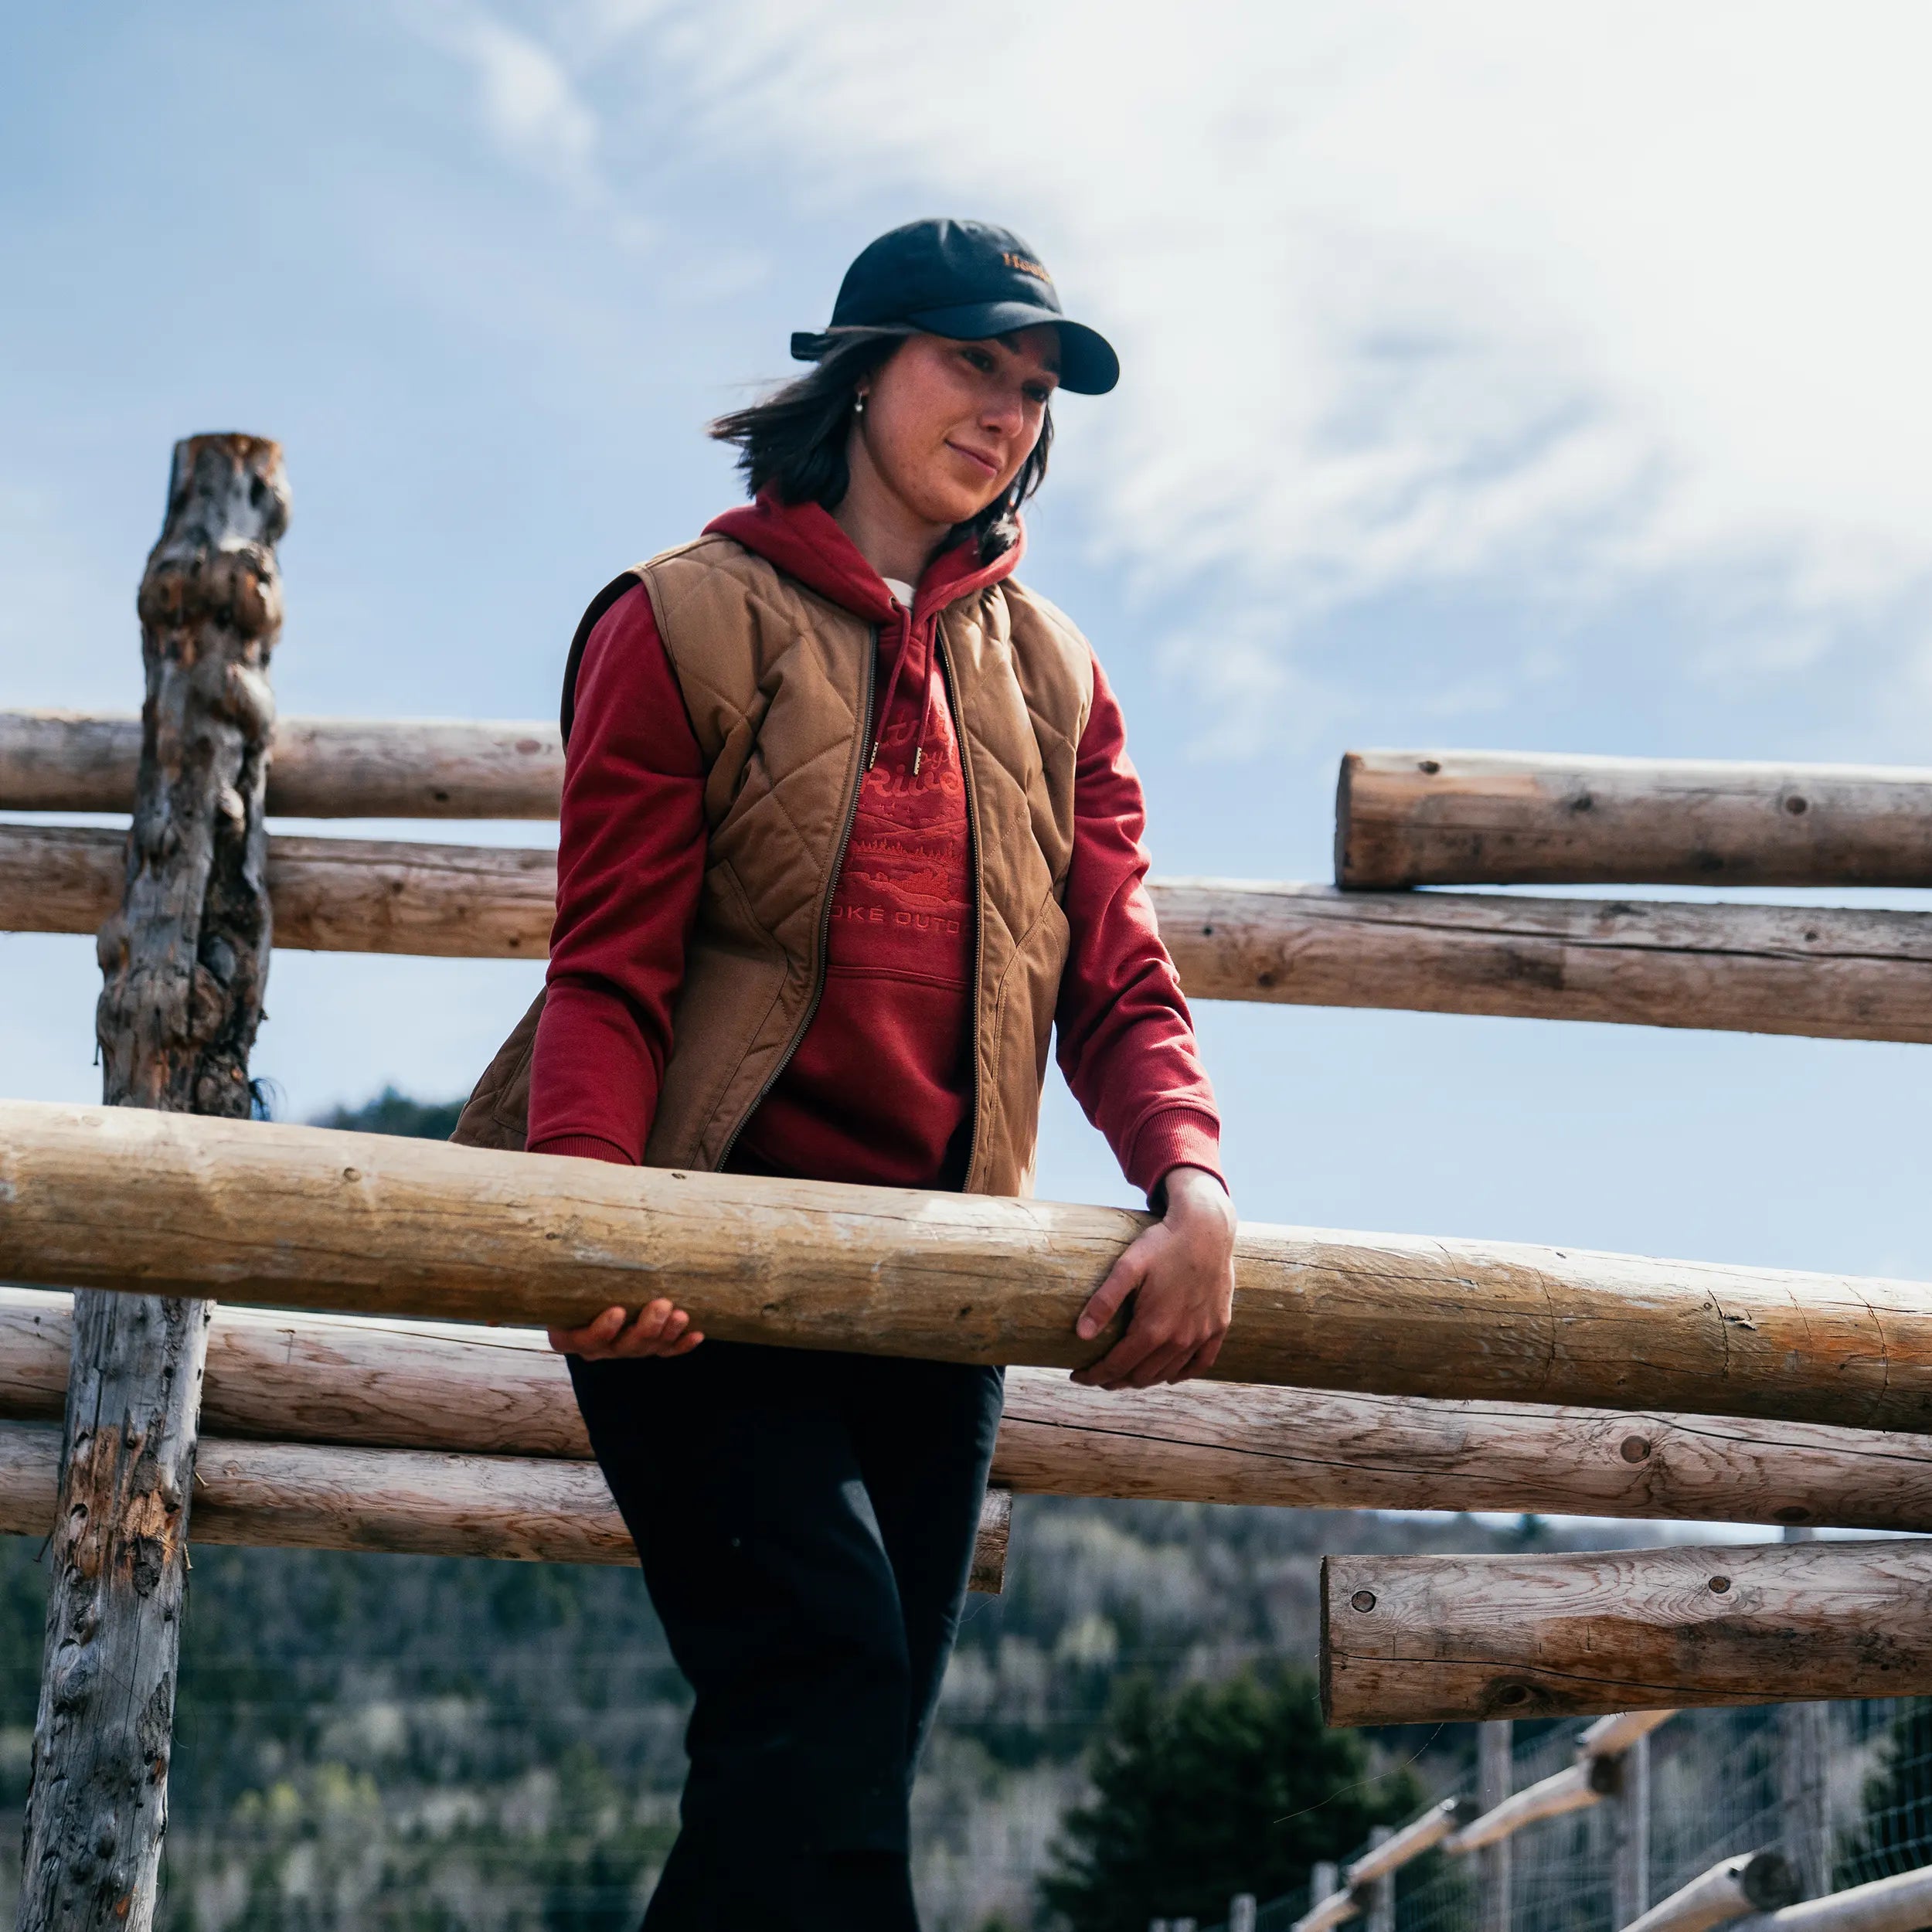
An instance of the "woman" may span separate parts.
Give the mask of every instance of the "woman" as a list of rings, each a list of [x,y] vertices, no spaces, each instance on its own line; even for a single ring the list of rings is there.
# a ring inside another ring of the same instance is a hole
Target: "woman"
[[[1233,1213],[1218,1168],[1218,1121],[1179,990],[1143,890],[1142,803],[1115,704],[1089,647],[1060,612],[1012,580],[1023,543],[1018,509],[1045,475],[1054,388],[1104,393],[1118,366],[1103,338],[1065,318],[1045,269],[1011,233],[980,223],[926,220],[882,236],[853,263],[826,332],[793,338],[813,372],[713,427],[740,451],[754,501],[607,587],[580,625],[568,673],[559,893],[546,1000],[478,1087],[460,1138],[519,1141],[549,1154],[759,1175],[1012,1195],[1029,1188],[1049,1029],[1072,1089],[1162,1217],[1131,1245],[1078,1321],[1090,1340],[1134,1298],[1126,1334],[1076,1379],[1111,1389],[1177,1381],[1211,1366],[1230,1319]],[[677,1659],[696,1691],[682,1830],[645,1919],[648,1928],[916,1927],[906,1859],[908,1791],[959,1617],[1001,1406],[1000,1372],[974,1366],[710,1342],[664,1300],[553,1334]]]

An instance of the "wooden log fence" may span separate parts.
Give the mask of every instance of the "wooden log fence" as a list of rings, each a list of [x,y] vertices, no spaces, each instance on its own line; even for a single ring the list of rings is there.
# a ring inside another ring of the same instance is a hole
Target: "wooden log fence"
[[[1500,1556],[1328,1556],[1322,1575],[1322,1691],[1328,1721],[1341,1725],[1547,1716],[1613,1709],[1932,1694],[1932,1634],[1922,1611],[1932,1574],[1932,1540],[1885,1539]]]
[[[574,1325],[605,1308],[674,1294],[706,1333],[730,1338],[961,1361],[1077,1367],[1109,1345],[1074,1336],[1077,1314],[1147,1217],[1122,1209],[651,1169],[317,1129],[46,1104],[0,1102],[0,1278],[434,1319]],[[1733,1413],[1867,1428],[1932,1428],[1932,1290],[1915,1284],[1470,1243],[1247,1226],[1237,1236],[1236,1320],[1216,1372],[1220,1379],[1389,1394]]]
[[[1372,1887],[1386,1886],[1399,1870],[1437,1847],[1454,1857],[1492,1852],[1528,1826],[1592,1805],[1616,1791],[1616,1762],[1672,1713],[1634,1713],[1590,1728],[1579,1740],[1577,1763],[1482,1810],[1474,1799],[1452,1796],[1430,1806],[1410,1823],[1377,1842],[1340,1872],[1338,1889],[1312,1886],[1310,1909],[1295,1922],[1291,1932],[1327,1932],[1355,1917],[1367,1916]]]
[[[1752,886],[1932,886],[1932,769],[1706,761],[1461,751],[1366,751],[1345,754],[1337,787],[1335,881],[1351,890],[1468,884],[1657,884]]]
[[[1162,929],[1190,998],[1281,1004],[1417,1011],[1916,1043],[1932,1042],[1932,913],[1752,905],[1522,898],[1494,894],[1366,894],[1294,883],[1156,879],[1149,886]],[[270,840],[268,866],[278,945],[292,948],[459,957],[545,957],[556,892],[552,850],[280,835]],[[93,934],[114,900],[122,861],[123,835],[110,828],[0,825],[0,930]]]
[[[1324,1390],[1207,1383],[1122,1393],[1081,1388],[1051,1369],[1012,1369],[992,1479],[1014,1492],[1325,1509],[1474,1509],[1774,1523],[1798,1512],[1828,1526],[1932,1532],[1932,1439],[1809,1425],[1354,1395]],[[457,1453],[588,1458],[590,1451],[563,1365],[539,1331],[222,1308],[210,1331],[202,1412],[217,1434]],[[0,1287],[0,1417],[54,1419],[62,1413],[71,1338],[66,1295]]]
[[[1781,1854],[1769,1849],[1725,1859],[1628,1923],[1624,1932],[1709,1932],[1709,1928],[1756,1913],[1770,1912],[1794,1903],[1800,1896],[1797,1876]]]
[[[295,817],[550,819],[558,815],[563,752],[556,722],[294,718],[278,720],[270,736],[267,811]],[[131,809],[141,732],[138,715],[41,710],[0,712],[0,811],[124,814]]]
[[[634,1566],[637,1553],[596,1464],[561,1458],[369,1449],[293,1441],[260,1441],[203,1437],[198,1447],[189,1539],[192,1543],[488,1558],[548,1563]],[[0,1421],[0,1532],[46,1537],[56,1520],[61,1431],[46,1423]],[[971,1587],[992,1594],[1002,1590],[1010,1527],[1011,1493],[995,1488],[987,1496],[976,1543]]]
[[[1786,1906],[1779,1910],[1732,1921],[1735,1932],[1920,1932],[1932,1924],[1932,1865]]]

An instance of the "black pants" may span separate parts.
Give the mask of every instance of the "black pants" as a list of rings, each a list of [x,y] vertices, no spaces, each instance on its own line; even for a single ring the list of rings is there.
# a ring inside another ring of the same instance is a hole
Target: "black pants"
[[[917,1932],[907,1859],[909,1792],[961,1611],[1002,1397],[999,1371],[954,1365],[713,1342],[678,1360],[570,1363],[591,1443],[640,1553],[647,1583],[676,1659],[695,1691],[681,1832],[645,1917],[646,1931]]]

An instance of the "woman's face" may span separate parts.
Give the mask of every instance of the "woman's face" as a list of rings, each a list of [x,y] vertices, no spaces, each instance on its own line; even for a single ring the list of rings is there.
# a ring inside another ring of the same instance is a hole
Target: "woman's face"
[[[881,480],[924,522],[944,528],[968,522],[1008,489],[1036,444],[1057,378],[1058,332],[1049,325],[981,341],[958,342],[926,334],[910,337],[864,385],[865,409],[854,427]]]

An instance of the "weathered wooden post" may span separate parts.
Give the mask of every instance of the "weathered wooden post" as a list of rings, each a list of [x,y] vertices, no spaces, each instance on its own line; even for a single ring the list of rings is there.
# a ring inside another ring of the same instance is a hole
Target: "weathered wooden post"
[[[1478,1853],[1478,1932],[1509,1932],[1511,1920],[1511,1864],[1509,1839],[1506,1836],[1482,1847]],[[1484,1814],[1495,1810],[1511,1794],[1513,1782],[1512,1726],[1509,1719],[1485,1721],[1478,1727],[1478,1800]]]
[[[1616,1929],[1630,1926],[1648,1910],[1649,1903],[1649,1838],[1650,1736],[1647,1734],[1638,1737],[1617,1758],[1609,1761],[1614,1774],[1615,1787],[1609,1800],[1612,1835],[1612,1924]]]
[[[259,1020],[271,937],[264,802],[272,702],[267,666],[282,619],[275,545],[286,526],[289,504],[279,446],[260,437],[227,434],[190,437],[175,446],[165,523],[139,587],[145,687],[141,757],[121,907],[102,927],[97,1032],[107,1104],[242,1117],[251,1111],[247,1060]],[[199,1396],[212,1304],[93,1291],[77,1294],[59,1512],[54,1534],[45,1663],[24,1835],[20,1932],[146,1932],[151,1922],[162,1838]]]
[[[1366,1932],[1396,1932],[1396,1873],[1392,1870],[1374,1879],[1369,1886],[1365,1917]],[[1393,1828],[1385,1825],[1372,1827],[1369,1842],[1372,1849],[1387,1842],[1393,1835]]]
[[[1780,1849],[1796,1878],[1800,1898],[1819,1899],[1831,1891],[1833,1876],[1830,1776],[1830,1705],[1821,1701],[1786,1704],[1778,1710],[1781,1827]],[[1815,1528],[1787,1525],[1782,1539],[1787,1543],[1815,1540]]]

